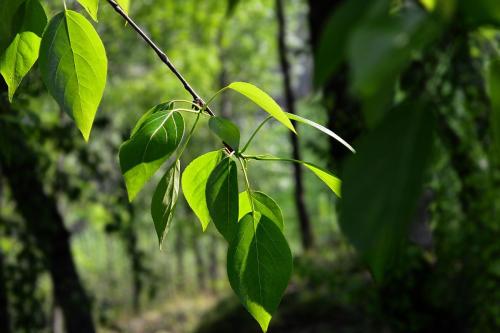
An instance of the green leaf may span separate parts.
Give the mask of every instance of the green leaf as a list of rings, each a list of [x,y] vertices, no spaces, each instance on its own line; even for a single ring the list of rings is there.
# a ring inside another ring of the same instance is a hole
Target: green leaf
[[[175,103],[171,102],[166,102],[155,106],[142,115],[140,119],[136,122],[136,124],[132,130],[131,133],[130,137],[134,136],[135,133],[140,129],[144,122],[148,119],[150,115],[159,111],[166,111],[173,110]]]
[[[333,174],[329,172],[329,171],[307,162],[303,162],[302,164],[310,170],[321,180],[340,198],[341,196],[341,180],[333,175]]]
[[[294,126],[279,105],[266,93],[257,87],[249,83],[243,82],[232,82],[227,88],[231,89],[238,92],[246,97],[252,101],[263,109],[293,132],[296,133]]]
[[[161,249],[163,241],[170,227],[170,226],[178,199],[180,179],[180,161],[177,159],[175,164],[171,165],[160,181],[154,193],[151,204],[151,213],[158,237],[160,249]]]
[[[407,102],[392,110],[382,122],[360,142],[356,155],[351,156],[347,161],[344,169],[342,190],[343,198],[340,202],[340,225],[342,230],[370,266],[374,277],[378,280],[382,279],[386,270],[396,261],[399,253],[407,238],[409,224],[412,220],[422,187],[424,174],[432,150],[434,121],[430,111],[420,104]]]
[[[93,20],[97,22],[98,21],[97,16],[98,12],[99,0],[77,0],[87,12],[91,17]]]
[[[202,226],[204,232],[210,222],[210,214],[207,207],[206,190],[208,178],[214,169],[222,159],[223,154],[220,150],[207,153],[193,160],[185,169],[182,176],[182,189],[186,200],[200,221]]]
[[[75,12],[67,10],[53,17],[43,35],[41,43],[39,65],[44,83],[61,108],[74,119],[85,140],[88,141],[94,118],[102,97],[106,82],[107,60],[104,47],[98,35],[90,23],[81,15]]]
[[[130,0],[116,0],[117,2],[126,14],[130,13],[129,12],[130,6]]]
[[[252,194],[252,198],[255,210],[259,212],[263,215],[267,217],[271,220],[277,225],[280,230],[284,229],[283,215],[281,209],[277,203],[271,198],[263,192],[253,191]],[[248,194],[248,192],[244,191],[239,194],[239,215],[238,220],[240,220],[247,214],[252,212],[252,208]]]
[[[1,0],[0,5],[1,10],[0,11],[0,55],[3,54],[4,50],[11,44],[18,30],[16,25],[17,17],[18,10],[20,5],[23,4],[24,0]]]
[[[139,130],[127,141],[121,145],[119,155],[121,169],[125,179],[129,200],[132,201],[140,191],[146,183],[172,154],[176,150],[182,139],[184,132],[184,121],[182,117],[178,112],[168,111],[160,111],[150,115],[143,123]]]
[[[209,127],[213,133],[217,135],[223,142],[227,144],[236,151],[238,151],[240,142],[240,132],[238,127],[232,122],[227,119],[220,117],[211,117],[209,121]]]
[[[295,114],[286,112],[286,114],[288,118],[299,122],[308,125],[317,129],[322,132],[338,141],[347,148],[354,153],[355,153],[355,151],[353,147],[346,142],[346,141],[329,129],[308,119],[302,117]]]
[[[238,190],[237,169],[235,161],[229,157],[225,157],[215,168],[209,176],[206,187],[206,203],[211,218],[217,229],[225,239],[230,243],[233,238],[237,229],[239,205],[238,202]]]
[[[256,212],[255,215],[249,214],[245,215],[238,224],[238,231],[228,250],[227,263],[227,269],[230,285],[244,306],[257,321],[265,333],[267,331],[269,323],[279,304],[290,280],[293,265],[291,252],[287,242],[282,232],[277,225],[276,221],[271,220],[268,216]]]
[[[37,0],[26,0],[20,7],[16,14],[16,18],[17,32],[12,42],[0,58],[0,72],[4,78],[8,86],[8,96],[11,103],[16,90],[24,77],[32,67],[38,58],[42,33],[47,23],[47,18],[44,9]]]
[[[488,91],[490,99],[492,111],[491,114],[491,127],[493,142],[493,149],[496,159],[497,163],[500,163],[500,58],[494,59],[488,64],[487,71],[487,81]]]

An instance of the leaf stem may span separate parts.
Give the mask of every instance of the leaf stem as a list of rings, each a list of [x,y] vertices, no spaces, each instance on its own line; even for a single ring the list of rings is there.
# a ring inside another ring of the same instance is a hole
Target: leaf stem
[[[253,199],[252,192],[249,180],[246,163],[244,159],[240,157],[238,157],[238,160],[241,166],[244,177],[247,195],[248,195],[250,203],[251,203],[252,214],[254,215],[255,213],[255,209]]]
[[[244,153],[256,135],[266,122],[273,118],[272,116],[268,116],[265,120],[262,121],[260,125],[256,128],[250,137],[247,142],[244,146],[241,152],[242,153]]]

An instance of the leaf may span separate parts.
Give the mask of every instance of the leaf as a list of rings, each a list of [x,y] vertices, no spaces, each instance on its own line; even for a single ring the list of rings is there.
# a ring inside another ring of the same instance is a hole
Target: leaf
[[[493,148],[496,159],[498,164],[500,161],[500,58],[492,60],[488,65],[487,70],[487,84],[491,105],[492,110],[491,115],[491,127],[493,142]]]
[[[15,23],[17,20],[16,14],[18,13],[19,5],[23,4],[24,0],[1,0],[0,5],[1,10],[0,11],[0,56],[4,52],[7,47],[11,44],[18,30]]]
[[[117,2],[126,14],[128,15],[130,6],[130,0],[116,0]]]
[[[252,197],[255,210],[259,212],[263,215],[267,217],[271,220],[277,225],[280,230],[284,229],[283,215],[281,209],[277,203],[271,198],[263,192],[253,191],[252,193]],[[238,220],[240,220],[247,214],[252,212],[252,208],[248,194],[246,191],[239,193],[239,215]]]
[[[168,111],[160,111],[150,115],[143,123],[139,130],[127,141],[120,146],[119,156],[121,169],[124,176],[127,190],[130,202],[134,199],[146,183],[172,154],[176,150],[182,139],[184,132],[184,121],[182,117],[178,112]]]
[[[16,90],[24,77],[32,67],[38,58],[41,38],[44,29],[47,23],[47,18],[44,9],[37,0],[26,0],[20,7],[16,14],[16,34],[12,42],[0,58],[0,72],[4,78],[8,86],[8,96],[11,103]]]
[[[327,170],[324,169],[307,162],[303,162],[302,164],[310,170],[321,180],[340,198],[341,196],[341,180],[335,176]]]
[[[41,43],[39,65],[44,83],[61,108],[74,119],[85,140],[88,141],[94,118],[102,97],[106,82],[107,60],[104,47],[98,35],[90,23],[81,15],[75,12],[67,10],[56,15],[50,22],[43,35]]]
[[[347,148],[354,153],[355,153],[355,151],[353,147],[346,142],[346,141],[329,129],[308,119],[302,117],[292,113],[285,112],[288,118],[299,122],[308,125],[317,129],[322,132],[338,141]]]
[[[185,199],[200,221],[202,226],[204,232],[210,222],[210,214],[207,207],[206,190],[208,178],[214,169],[222,159],[222,150],[207,153],[193,160],[185,169],[182,176],[182,187]]]
[[[87,12],[91,17],[93,20],[97,22],[98,21],[97,16],[98,12],[99,0],[77,0]]]
[[[420,104],[407,102],[392,110],[382,122],[360,142],[356,155],[352,155],[347,161],[344,169],[342,190],[343,198],[340,202],[340,225],[342,230],[371,268],[374,278],[381,281],[386,270],[397,260],[398,254],[407,238],[408,230],[422,187],[425,170],[431,154],[433,139],[434,120],[430,111]]]
[[[134,135],[140,128],[150,115],[156,112],[161,111],[166,111],[173,110],[175,103],[171,102],[166,102],[155,106],[142,115],[140,119],[136,122],[136,124],[132,130],[131,133],[130,137],[134,136]]]
[[[232,122],[227,119],[220,117],[211,117],[209,121],[209,127],[213,133],[217,135],[223,142],[227,144],[237,152],[239,148],[240,138],[240,132],[238,127]]]
[[[288,128],[293,132],[296,133],[295,129],[293,125],[279,105],[266,93],[257,87],[249,83],[243,82],[232,82],[227,88],[231,89],[243,95],[252,101]]]
[[[178,199],[180,180],[180,163],[178,159],[174,165],[171,165],[160,181],[153,195],[151,205],[151,213],[154,223],[156,232],[158,236],[160,249],[161,249],[163,241],[170,227],[176,205]]]
[[[243,217],[238,224],[238,231],[228,250],[227,263],[227,271],[231,287],[238,296],[241,302],[251,315],[257,320],[263,331],[267,331],[269,323],[278,306],[290,280],[293,265],[291,252],[287,242],[282,232],[277,225],[276,221],[271,220],[268,216],[256,212],[255,215],[248,214]]]
[[[210,175],[207,182],[205,195],[207,207],[211,218],[217,229],[225,239],[230,243],[233,238],[237,230],[238,216],[238,190],[237,169],[235,161],[229,157],[225,157],[214,169]]]

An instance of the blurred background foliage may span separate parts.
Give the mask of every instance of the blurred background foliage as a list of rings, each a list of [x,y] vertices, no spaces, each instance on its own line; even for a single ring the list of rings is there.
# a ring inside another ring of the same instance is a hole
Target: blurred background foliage
[[[271,194],[282,208],[295,262],[294,276],[276,317],[271,322],[270,332],[499,332],[500,328],[500,178],[495,131],[495,91],[488,88],[497,77],[490,72],[492,62],[499,59],[500,4],[495,0],[380,0],[376,1],[264,0],[228,1],[235,6],[228,16],[228,2],[217,0],[152,0],[131,2],[130,14],[168,54],[172,61],[202,96],[207,97],[232,81],[249,81],[263,88],[288,109],[287,89],[291,88],[296,112],[336,131],[360,150],[355,162],[344,147],[300,125],[300,153],[304,159],[334,170],[357,193],[339,204],[328,189],[308,173],[303,173],[302,208],[297,207],[297,173],[290,166],[271,163],[255,164],[250,175],[255,187]],[[96,28],[103,40],[109,60],[108,83],[89,144],[84,143],[73,124],[46,92],[36,69],[25,78],[11,107],[2,99],[0,116],[0,310],[0,332],[85,332],[69,325],[68,310],[57,277],[69,272],[70,288],[83,288],[88,298],[76,312],[90,312],[98,332],[259,332],[258,327],[230,292],[225,271],[225,244],[211,227],[204,234],[182,198],[162,251],[158,247],[148,205],[154,188],[148,187],[132,205],[128,203],[117,159],[117,150],[140,115],[156,104],[175,98],[190,98],[176,79],[103,0]],[[216,112],[234,120],[247,136],[266,115],[240,97],[228,94],[217,101]],[[275,123],[268,123],[251,151],[289,157],[294,153],[287,131]],[[414,129],[410,115],[416,107],[433,115],[422,126],[431,128],[427,140],[432,149],[420,156],[418,151],[409,156],[402,136]],[[205,127],[193,138],[183,165],[195,156],[218,147],[218,141]],[[377,228],[370,233],[360,225],[347,226],[336,217],[355,210]],[[381,254],[369,245],[392,232],[406,245],[388,247],[390,254]],[[277,1],[283,5],[286,50],[280,49]],[[72,258],[52,256],[61,253],[53,243],[69,241]],[[63,8],[60,1],[46,0],[42,3],[50,16]],[[384,278],[376,282],[369,272],[377,273],[379,260],[387,263]],[[400,122],[390,123],[391,108],[409,114]],[[397,187],[399,180],[415,179],[415,187]],[[410,220],[407,229],[391,225],[391,221]],[[399,189],[389,201],[384,198],[391,187]],[[282,65],[283,50],[289,63],[287,75]],[[73,261],[77,271],[59,269]],[[291,87],[283,86],[283,75],[291,77]],[[383,128],[387,138],[382,141],[376,129]],[[309,223],[305,227],[301,216],[305,208]],[[342,231],[362,251],[357,253]],[[75,1],[67,1],[68,7],[79,8]],[[311,233],[309,242],[305,241],[304,232]]]

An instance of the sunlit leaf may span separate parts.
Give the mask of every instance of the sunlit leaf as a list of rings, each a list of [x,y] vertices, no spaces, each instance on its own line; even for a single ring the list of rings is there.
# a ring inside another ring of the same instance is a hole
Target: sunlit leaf
[[[209,176],[220,161],[221,161],[223,154],[221,150],[207,153],[193,160],[185,169],[182,176],[182,189],[185,199],[200,221],[202,226],[204,232],[211,220],[207,205],[206,195],[205,193]]]
[[[324,169],[307,162],[303,162],[302,164],[310,170],[321,180],[339,197],[341,197],[341,180],[328,171]]]
[[[125,179],[129,200],[132,201],[140,191],[146,183],[172,154],[176,150],[182,139],[184,131],[184,121],[182,117],[178,112],[168,111],[159,111],[150,115],[132,137],[121,145],[119,155],[121,169]]]
[[[129,13],[130,5],[130,0],[116,0],[117,2],[127,15]]]
[[[167,102],[157,105],[149,110],[141,116],[141,117],[136,123],[136,124],[132,130],[131,133],[130,137],[134,136],[135,133],[139,130],[142,125],[149,117],[152,114],[159,111],[168,111],[173,109],[174,107],[174,103],[172,102]]]
[[[214,223],[217,229],[225,239],[230,243],[233,238],[237,230],[238,216],[238,190],[237,169],[235,161],[230,157],[226,157],[218,164],[209,176],[206,187],[206,203],[211,219]]]
[[[211,117],[209,121],[209,127],[213,133],[215,133],[221,140],[227,144],[232,148],[237,151],[239,149],[240,137],[240,132],[238,127],[232,122],[224,118],[220,117]]]
[[[227,270],[230,284],[244,306],[259,324],[264,332],[266,332],[270,321],[278,306],[290,280],[293,265],[291,251],[285,238],[276,221],[271,220],[269,216],[256,212],[255,215],[247,214],[239,221],[237,233],[228,250],[227,263]]]
[[[92,18],[95,21],[97,21],[98,8],[99,4],[99,0],[77,0]]]
[[[246,97],[252,101],[292,131],[296,133],[295,129],[289,119],[279,105],[275,102],[273,98],[263,91],[257,87],[249,83],[243,82],[232,82],[228,87],[228,88],[238,92]]]
[[[17,29],[14,39],[0,58],[0,72],[4,78],[8,86],[8,97],[11,102],[15,92],[24,77],[32,67],[38,58],[42,33],[47,23],[47,18],[44,9],[37,0],[26,0],[20,7],[15,16]]]
[[[288,118],[299,122],[313,127],[333,138],[339,142],[347,148],[353,152],[355,152],[354,148],[346,142],[346,141],[329,129],[308,119],[298,116],[298,115],[286,112],[286,114]]]
[[[179,190],[180,178],[180,162],[177,160],[175,164],[170,166],[170,167],[160,181],[153,195],[151,205],[151,213],[159,241],[160,249],[170,226],[177,202]]]
[[[74,119],[85,140],[89,138],[94,118],[102,97],[106,82],[107,66],[107,60],[104,47],[97,33],[89,22],[81,15],[75,12],[67,10],[53,17],[43,35],[41,43],[39,64],[43,80],[49,91],[64,111]]]
[[[254,207],[255,210],[266,216],[276,224],[280,230],[283,230],[284,226],[283,218],[281,209],[275,201],[263,192],[253,191],[252,196]],[[240,220],[247,214],[252,212],[252,208],[248,194],[246,191],[239,193],[239,215],[238,220]]]
[[[387,270],[396,260],[407,238],[408,228],[413,216],[422,188],[424,173],[431,154],[433,139],[433,118],[431,112],[419,104],[408,102],[391,111],[383,121],[359,143],[356,155],[351,156],[344,167],[342,193],[343,198],[340,202],[340,228],[368,263],[375,278],[380,281]]]

